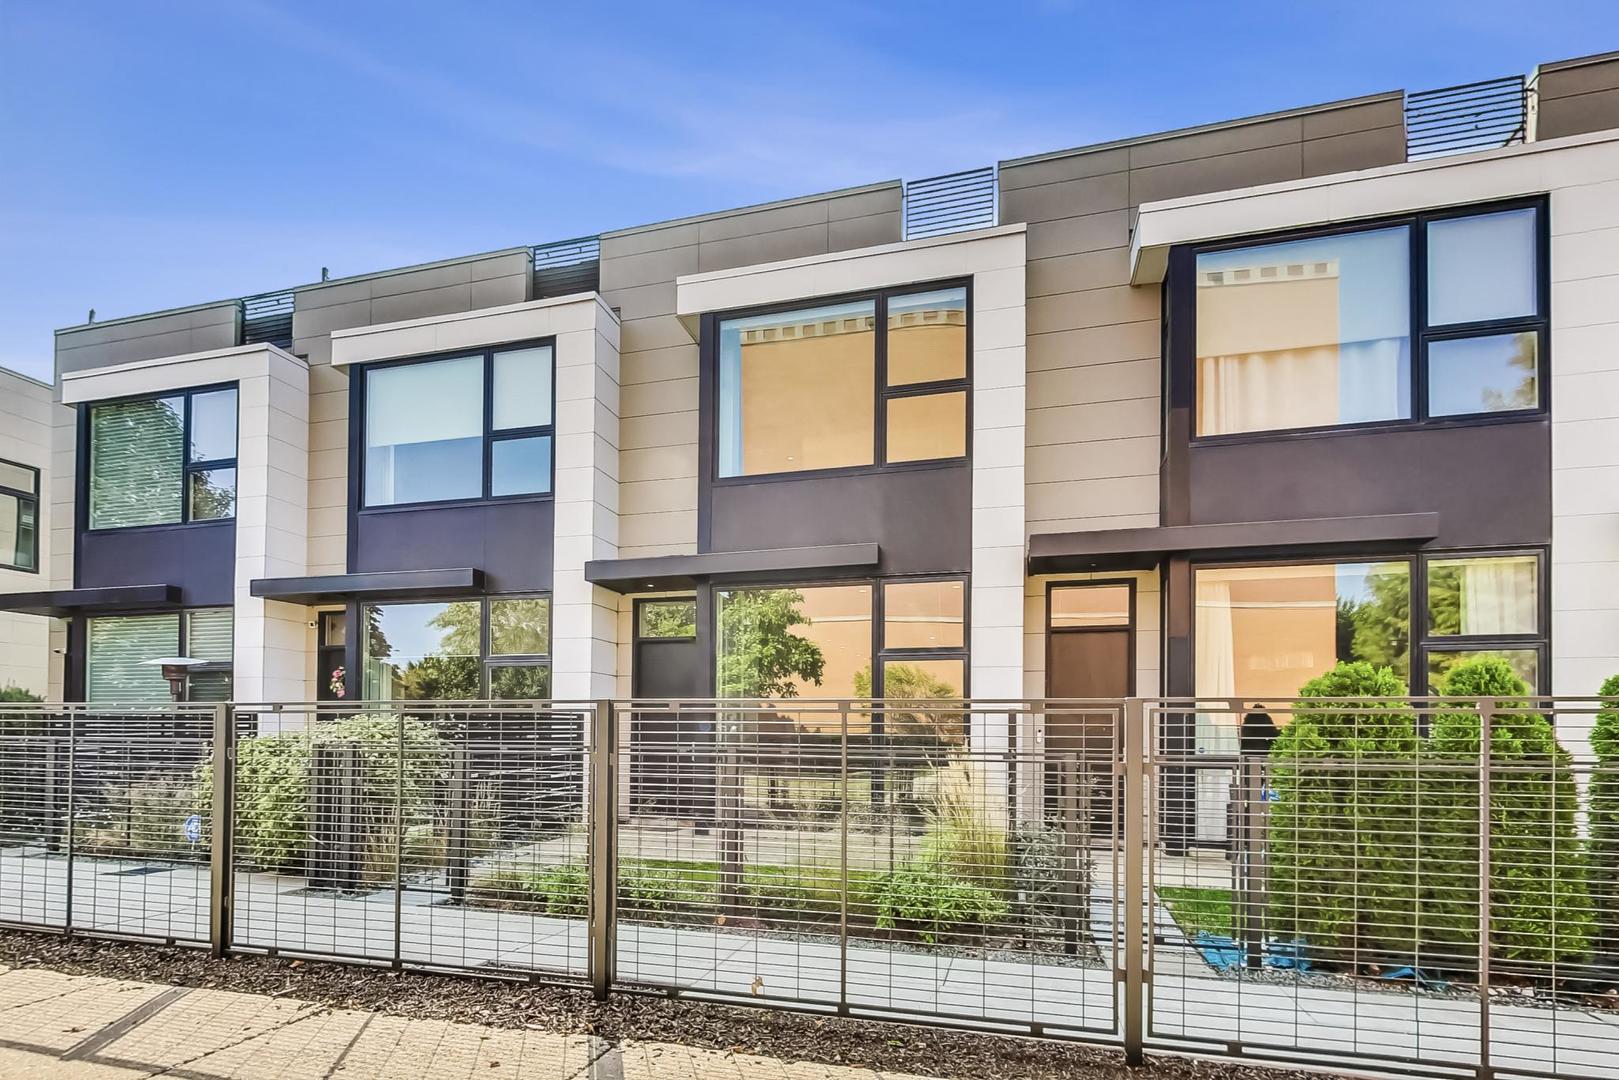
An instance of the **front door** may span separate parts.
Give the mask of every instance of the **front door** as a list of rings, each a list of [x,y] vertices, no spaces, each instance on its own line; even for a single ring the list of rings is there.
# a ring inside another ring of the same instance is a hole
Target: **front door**
[[[703,824],[711,817],[714,797],[713,714],[637,710],[631,718],[630,806],[633,813],[670,816]],[[696,634],[696,600],[690,597],[635,600],[635,634],[631,679],[634,699],[654,702],[707,696],[707,670]]]
[[[1113,760],[1120,709],[1116,703],[1134,692],[1133,582],[1053,583],[1047,595],[1047,697],[1069,699],[1104,699],[1095,706],[1048,706],[1045,727],[1048,793],[1059,803],[1072,806],[1085,815],[1092,829],[1106,832],[1112,817]]]

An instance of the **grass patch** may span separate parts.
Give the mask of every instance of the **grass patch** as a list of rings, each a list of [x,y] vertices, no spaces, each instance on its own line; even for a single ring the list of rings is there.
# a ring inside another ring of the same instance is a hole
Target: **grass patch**
[[[1233,933],[1233,897],[1230,889],[1207,887],[1159,887],[1156,894],[1166,906],[1183,932],[1190,936],[1203,932],[1231,937]]]

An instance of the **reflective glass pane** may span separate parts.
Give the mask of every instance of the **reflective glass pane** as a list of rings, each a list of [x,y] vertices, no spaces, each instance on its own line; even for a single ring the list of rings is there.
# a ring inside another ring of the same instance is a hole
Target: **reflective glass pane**
[[[234,516],[236,491],[236,468],[216,468],[194,471],[190,474],[189,513],[191,520],[198,521],[228,518]]]
[[[1196,269],[1197,433],[1207,435],[1335,425],[1410,417],[1409,229],[1399,227],[1199,254]]]
[[[891,398],[887,400],[886,461],[891,462],[919,461],[960,457],[966,454],[966,418],[967,396],[965,390],[947,393]]]
[[[237,457],[237,390],[232,388],[192,395],[191,403],[190,461],[197,462],[231,459]]]
[[[172,700],[171,692],[159,666],[145,663],[149,660],[173,656],[179,647],[179,614],[169,614],[93,618],[88,620],[86,666],[86,700],[92,703],[165,703]]]
[[[230,664],[233,659],[234,612],[229,608],[191,610],[185,613],[186,641],[185,652],[187,656],[214,664]],[[217,702],[230,700],[233,681],[231,670],[192,672],[188,680],[188,700],[196,702]]]
[[[718,684],[720,696],[752,698],[871,696],[872,591],[869,585],[727,590],[716,593],[718,629]]]
[[[551,459],[552,439],[550,435],[523,438],[498,440],[491,443],[491,496],[503,496],[544,493],[550,491],[552,464]]]
[[[887,380],[889,387],[966,378],[967,369],[967,324],[965,287],[890,297],[887,310]]]
[[[1051,589],[1049,621],[1052,628],[1114,627],[1127,627],[1131,624],[1130,589],[1125,585],[1067,585]]]
[[[347,620],[346,613],[342,612],[325,612],[321,617],[322,645],[328,647],[337,647],[345,645]]]
[[[919,582],[891,582],[884,585],[884,619],[883,646],[885,650],[961,647],[964,643],[965,584],[961,580]]]
[[[1410,570],[1405,561],[1199,569],[1196,573],[1195,692],[1200,696],[1255,700],[1295,698],[1303,684],[1330,670],[1339,661],[1364,661],[1392,668],[1402,681],[1408,679],[1410,640]]]
[[[481,604],[473,600],[447,603],[419,603],[368,605],[361,608],[364,626],[363,651],[363,696],[368,700],[451,700],[474,699],[481,697]]]
[[[1489,649],[1485,650],[1430,650],[1428,654],[1428,694],[1445,694],[1444,680],[1455,667],[1467,661],[1488,657],[1505,659],[1525,682],[1529,693],[1538,693],[1538,652],[1533,649]]]
[[[1535,555],[1446,559],[1430,559],[1427,564],[1429,634],[1436,636],[1469,635],[1493,636],[1537,633],[1539,612],[1538,559]]]
[[[368,506],[475,498],[482,496],[483,454],[483,357],[469,357],[371,370],[366,373],[365,431],[365,501]]]
[[[493,665],[489,670],[490,698],[494,700],[548,699],[551,695],[551,669],[549,664],[528,665]]]
[[[1432,326],[1533,315],[1537,313],[1536,211],[1530,208],[1434,221],[1427,225],[1428,321]]]
[[[1539,382],[1538,333],[1526,332],[1485,337],[1432,341],[1428,345],[1429,414],[1435,416],[1459,415],[1538,408],[1539,404]]]
[[[720,476],[754,475],[873,464],[874,442],[875,302],[864,301],[723,321],[719,330],[718,458]]]
[[[960,744],[966,740],[966,712],[958,708],[941,707],[943,702],[964,697],[966,661],[962,659],[906,659],[884,661],[883,666],[883,699],[898,704],[883,711],[883,731],[902,748],[917,745]]]
[[[550,635],[550,601],[545,598],[490,600],[490,655],[544,655],[549,653]]]
[[[94,529],[177,523],[182,520],[183,476],[183,397],[95,405],[90,414],[90,527]]]
[[[12,494],[0,493],[0,564],[27,570],[37,569],[37,500],[20,498]]]
[[[696,635],[696,599],[674,599],[672,600],[642,601],[637,605],[638,615],[638,636],[645,638],[690,638]]]
[[[492,425],[495,430],[543,426],[552,423],[552,349],[549,345],[532,348],[497,352],[493,357]]]
[[[37,473],[31,468],[0,460],[0,488],[6,488],[26,494],[38,494],[38,486]]]

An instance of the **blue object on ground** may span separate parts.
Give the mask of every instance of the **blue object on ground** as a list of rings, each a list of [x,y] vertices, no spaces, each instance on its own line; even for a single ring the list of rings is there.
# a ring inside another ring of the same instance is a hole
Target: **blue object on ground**
[[[1380,978],[1387,981],[1409,981],[1420,987],[1440,991],[1448,989],[1449,985],[1446,981],[1430,977],[1423,971],[1409,966],[1405,966],[1383,974]]]
[[[1198,932],[1193,943],[1208,964],[1217,970],[1228,970],[1245,966],[1246,950],[1228,936],[1204,932]],[[1305,942],[1301,940],[1268,942],[1265,948],[1264,965],[1271,968],[1302,971],[1310,970],[1310,963],[1305,954]]]

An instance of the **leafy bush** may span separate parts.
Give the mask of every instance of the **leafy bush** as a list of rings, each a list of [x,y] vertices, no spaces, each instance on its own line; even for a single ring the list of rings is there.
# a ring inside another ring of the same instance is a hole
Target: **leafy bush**
[[[1591,895],[1598,920],[1595,942],[1599,956],[1619,957],[1619,674],[1606,679],[1600,690],[1604,705],[1596,718],[1590,741],[1598,763],[1589,788]]]
[[[878,927],[886,930],[916,933],[925,942],[933,944],[945,937],[970,936],[980,934],[1007,914],[1008,906],[1003,898],[990,890],[961,879],[932,860],[920,859],[883,876],[876,883],[874,899]]]
[[[375,878],[390,875],[394,830],[431,823],[436,785],[445,772],[445,745],[431,726],[416,718],[357,714],[307,731],[277,733],[241,739],[235,748],[235,840],[239,853],[255,865],[269,869],[302,869],[309,851],[314,804],[315,759],[317,747],[352,746],[360,820],[355,841],[366,849],[366,877]],[[210,763],[198,769],[198,803],[206,824],[213,791]],[[405,754],[401,773],[401,743]]]
[[[0,703],[37,703],[43,701],[42,697],[36,695],[24,688],[8,683],[0,689]]]
[[[1584,855],[1575,823],[1578,796],[1567,751],[1557,744],[1549,721],[1527,707],[1528,687],[1505,659],[1484,656],[1458,665],[1447,675],[1443,688],[1446,696],[1468,699],[1494,697],[1499,705],[1490,730],[1490,906],[1492,954],[1502,960],[1540,965],[1571,960],[1585,954],[1593,926]],[[1451,950],[1456,966],[1466,965],[1477,954],[1479,834],[1481,723],[1476,708],[1452,708],[1438,715],[1421,764],[1426,768],[1421,826],[1423,875],[1422,925],[1440,949]],[[1450,767],[1438,773],[1431,766]]]
[[[1083,836],[1078,839],[1077,864],[1072,874],[1065,872],[1065,836],[1060,829],[1044,824],[1019,826],[1013,833],[1011,847],[1015,916],[1031,930],[1056,930],[1061,928],[1064,909],[1076,908],[1082,923],[1089,920],[1089,890],[1091,869],[1088,838]]]
[[[1279,936],[1307,938],[1318,961],[1347,962],[1364,952],[1410,957],[1415,945],[1417,874],[1414,842],[1417,793],[1412,765],[1419,747],[1414,715],[1407,703],[1388,699],[1405,696],[1406,688],[1390,668],[1346,661],[1300,688],[1303,704],[1272,746],[1270,783],[1278,798],[1270,808],[1268,832],[1270,927]]]
[[[568,917],[584,917],[588,914],[589,875],[586,866],[578,861],[549,866],[536,871],[525,871],[507,867],[492,872],[472,881],[468,895],[477,905],[520,909],[528,913]]]

